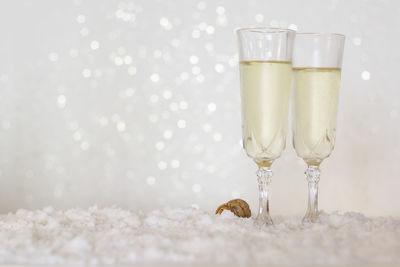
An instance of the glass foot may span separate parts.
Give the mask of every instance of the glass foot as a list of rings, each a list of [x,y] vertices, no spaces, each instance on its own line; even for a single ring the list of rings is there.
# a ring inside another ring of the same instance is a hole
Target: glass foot
[[[269,225],[273,225],[273,223],[272,219],[269,214],[263,215],[258,214],[254,222],[255,225],[260,226]]]
[[[302,222],[305,223],[319,223],[320,221],[319,215],[318,211],[315,213],[308,213],[308,211],[304,217],[303,216]]]

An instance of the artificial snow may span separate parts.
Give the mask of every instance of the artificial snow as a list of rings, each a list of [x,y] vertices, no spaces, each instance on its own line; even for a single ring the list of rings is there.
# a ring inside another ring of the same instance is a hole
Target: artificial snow
[[[359,264],[400,263],[400,219],[388,217],[369,218],[359,213],[321,213],[321,223],[302,225],[300,217],[274,217],[275,225],[259,228],[253,224],[253,219],[238,218],[228,211],[219,215],[191,208],[158,210],[147,213],[121,209],[115,207],[107,208],[72,209],[64,211],[49,207],[44,209],[35,211],[23,210],[0,216],[0,263],[5,264],[13,263],[18,264],[28,263],[33,264],[66,264],[79,263],[83,264],[138,263],[226,263],[246,265],[250,263],[267,264]]]

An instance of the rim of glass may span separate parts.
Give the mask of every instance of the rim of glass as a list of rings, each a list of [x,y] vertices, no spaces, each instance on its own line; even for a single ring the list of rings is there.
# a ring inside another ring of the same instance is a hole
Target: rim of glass
[[[316,32],[296,32],[296,35],[303,35],[320,36],[330,36],[328,35],[335,36],[345,38],[345,35],[343,34],[337,33],[321,32],[320,33]]]
[[[287,32],[296,33],[296,31],[294,30],[281,28],[273,27],[249,27],[245,28],[240,28],[236,30],[237,33],[242,32],[250,32],[267,33],[274,33]]]

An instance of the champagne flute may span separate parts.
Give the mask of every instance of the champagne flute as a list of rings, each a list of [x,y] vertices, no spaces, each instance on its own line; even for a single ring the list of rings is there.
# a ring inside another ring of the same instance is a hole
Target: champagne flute
[[[259,168],[257,172],[259,189],[259,211],[255,222],[260,225],[273,224],[269,212],[269,187],[272,175],[271,166],[275,159],[279,158],[286,145],[286,132],[288,117],[289,101],[292,77],[292,67],[291,62],[293,42],[295,37],[295,31],[276,28],[247,28],[237,30],[239,49],[240,71],[242,110],[242,128],[243,146],[248,156],[253,159]]]
[[[296,151],[297,155],[303,159],[308,166],[305,172],[308,183],[308,208],[305,216],[303,222],[319,222],[318,201],[318,184],[320,177],[320,165],[322,161],[330,155],[334,148],[337,116],[338,101],[341,73],[342,58],[344,46],[345,36],[340,34],[320,33],[300,33],[296,35],[296,44],[294,50],[293,62],[294,80],[294,103],[293,144]]]

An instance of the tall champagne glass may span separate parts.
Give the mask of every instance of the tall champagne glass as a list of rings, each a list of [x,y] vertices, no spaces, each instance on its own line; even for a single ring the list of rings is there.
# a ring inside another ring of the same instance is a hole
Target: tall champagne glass
[[[273,223],[269,213],[269,187],[272,175],[271,166],[275,159],[279,158],[286,145],[286,133],[292,75],[292,66],[291,62],[293,42],[295,37],[295,32],[291,30],[275,28],[249,28],[237,30],[239,48],[242,113],[242,124],[243,146],[248,156],[253,159],[258,166],[257,174],[259,189],[259,209],[256,223],[261,225]]]
[[[305,216],[303,222],[319,222],[318,203],[318,184],[320,177],[320,165],[323,160],[328,157],[334,149],[339,91],[340,84],[342,59],[345,37],[340,34],[318,33],[300,33],[296,35],[296,44],[294,50],[293,62],[294,78],[294,103],[293,144],[298,156],[302,158],[308,166],[305,172],[308,184],[308,208]]]

